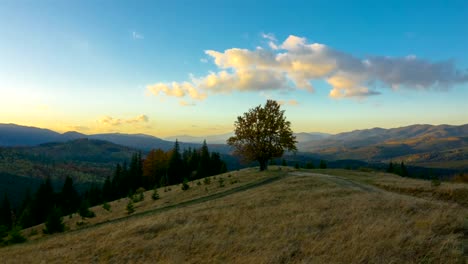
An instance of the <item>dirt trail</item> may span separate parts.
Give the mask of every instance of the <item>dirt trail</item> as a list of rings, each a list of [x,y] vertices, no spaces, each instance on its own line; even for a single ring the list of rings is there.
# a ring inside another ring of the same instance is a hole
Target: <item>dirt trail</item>
[[[353,181],[348,179],[330,175],[308,172],[298,171],[294,171],[296,172],[291,172],[290,175],[299,176],[312,176],[319,179],[323,180],[327,182],[333,183],[341,187],[350,188],[356,190],[358,190],[368,192],[382,192],[382,190],[376,187],[369,185]]]

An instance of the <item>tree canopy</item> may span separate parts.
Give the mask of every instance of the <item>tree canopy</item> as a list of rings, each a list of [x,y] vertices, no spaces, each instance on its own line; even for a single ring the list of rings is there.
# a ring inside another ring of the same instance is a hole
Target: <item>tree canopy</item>
[[[267,100],[266,104],[262,107],[261,105],[251,109],[242,116],[238,116],[237,121],[235,121],[235,136],[231,137],[227,140],[227,144],[234,147],[234,154],[240,156],[246,161],[259,161],[261,171],[267,169],[268,161],[272,158],[281,157],[285,150],[290,151],[296,151],[296,139],[290,127],[291,123],[287,121],[284,115],[284,110],[280,110],[280,104],[273,100]]]

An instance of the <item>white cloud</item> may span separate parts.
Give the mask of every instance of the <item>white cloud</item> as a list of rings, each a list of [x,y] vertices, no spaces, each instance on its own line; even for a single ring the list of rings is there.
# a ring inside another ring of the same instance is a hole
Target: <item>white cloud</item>
[[[144,115],[140,115],[133,118],[128,119],[124,119],[116,118],[109,116],[105,116],[98,120],[99,123],[103,125],[110,126],[118,126],[126,124],[130,124],[147,123],[149,120],[148,116]]]
[[[287,101],[283,100],[279,100],[278,103],[281,105],[286,105],[295,106],[299,105],[299,102],[296,100],[292,99]]]
[[[179,101],[179,104],[182,106],[194,106],[197,105],[193,102],[188,102],[184,100],[180,100],[182,101]]]
[[[157,83],[147,86],[148,91],[157,96],[162,94],[182,98],[187,97],[201,101],[211,94],[252,91],[262,91],[303,89],[313,92],[312,82],[316,80],[325,80],[331,87],[329,96],[333,98],[364,97],[381,94],[376,90],[379,83],[385,87],[411,89],[446,89],[460,83],[468,82],[468,71],[461,71],[457,69],[453,61],[432,62],[418,58],[414,55],[394,58],[382,56],[372,56],[359,58],[347,53],[335,50],[323,44],[317,43],[309,43],[306,38],[291,35],[279,44],[273,34],[262,33],[262,37],[268,41],[269,48],[244,49],[238,48],[232,48],[224,51],[206,50],[205,54],[212,58],[217,70],[201,77],[190,76],[190,81],[166,83]]]
[[[144,36],[142,34],[135,31],[133,31],[132,34],[132,38],[135,40],[144,39]]]

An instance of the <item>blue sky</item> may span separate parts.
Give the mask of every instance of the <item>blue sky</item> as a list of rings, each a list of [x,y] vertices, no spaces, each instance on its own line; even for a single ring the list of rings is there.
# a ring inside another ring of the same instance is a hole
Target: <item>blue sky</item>
[[[85,133],[111,132],[144,133],[162,137],[181,134],[204,135],[231,132],[235,117],[270,98],[281,101],[295,132],[317,131],[333,133],[375,127],[396,127],[418,123],[441,124],[468,124],[468,1],[235,1],[145,1],[3,1],[0,6],[0,122],[44,127],[60,131],[76,130]]]

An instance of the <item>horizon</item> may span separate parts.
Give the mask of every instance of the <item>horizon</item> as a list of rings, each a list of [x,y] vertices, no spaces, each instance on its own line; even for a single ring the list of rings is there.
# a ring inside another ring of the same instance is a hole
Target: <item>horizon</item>
[[[101,133],[142,134],[163,138],[185,135],[199,137],[231,133],[237,116],[270,99],[279,101],[295,133],[323,133],[332,134],[376,128],[390,129],[418,124],[446,125],[463,125],[468,123],[468,54],[465,49],[468,45],[466,21],[468,6],[466,0],[447,3],[393,1],[381,3],[366,1],[359,4],[317,0],[313,3],[270,1],[223,3],[215,1],[192,2],[173,1],[169,3],[101,1],[98,6],[95,1],[64,2],[3,1],[0,11],[0,106],[0,123],[9,123],[49,129],[61,133],[73,131],[89,135]]]
[[[177,135],[161,136],[155,135],[136,132],[137,133],[129,133],[114,131],[116,132],[96,133],[83,133],[76,131],[71,130],[67,131],[60,131],[44,127],[31,126],[13,123],[0,123],[0,125],[11,125],[32,128],[44,129],[52,131],[60,134],[71,133],[79,133],[87,136],[91,135],[100,134],[111,134],[132,135],[136,135],[151,136],[168,141],[169,139],[173,139],[177,137],[190,137],[197,138],[222,136],[234,133],[233,131],[219,134],[208,134],[202,135],[196,136],[198,135],[182,134]],[[468,123],[464,124],[457,125],[449,124],[413,124],[405,126],[392,127],[386,128],[381,127],[361,128],[341,132],[337,133],[327,133],[316,131],[301,131],[297,132],[293,131],[294,134],[302,134],[300,133],[311,134],[317,133],[320,134],[326,134],[332,136],[337,135],[342,133],[346,133],[358,131],[362,131],[376,129],[387,129],[385,130],[403,128],[413,126],[435,126],[433,127],[440,126],[461,126],[468,125]]]

